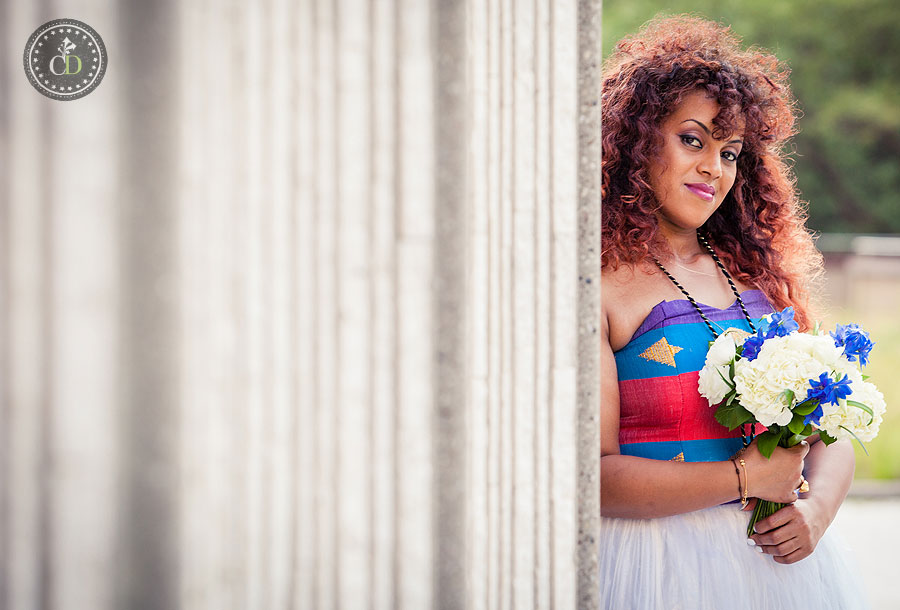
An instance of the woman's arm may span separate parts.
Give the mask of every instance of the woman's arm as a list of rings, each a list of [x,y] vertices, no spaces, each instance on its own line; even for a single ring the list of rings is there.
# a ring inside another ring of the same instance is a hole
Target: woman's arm
[[[855,469],[855,455],[850,441],[839,441],[828,446],[816,439],[811,444],[810,450],[806,463],[805,475],[810,485],[810,492],[804,495],[804,500],[814,505],[821,516],[825,528],[832,522],[845,498],[852,482]]]
[[[614,356],[609,341],[609,324],[605,312],[602,318],[601,356],[601,514],[608,517],[653,518],[689,512],[735,500],[739,498],[739,481],[732,461],[686,463],[665,461],[620,455],[618,442],[619,426],[619,403],[618,380]],[[808,445],[802,444],[790,449],[777,448],[769,460],[760,455],[754,442],[744,454],[750,495],[787,503],[796,499],[793,491],[799,484]]]
[[[855,467],[855,458],[852,446],[849,441],[840,441],[828,446],[819,441],[812,444],[806,463],[805,475],[809,482],[810,491],[792,504],[756,524],[757,533],[750,537],[767,553],[774,555],[775,562],[787,564],[796,562],[810,555],[834,518],[850,487]]]

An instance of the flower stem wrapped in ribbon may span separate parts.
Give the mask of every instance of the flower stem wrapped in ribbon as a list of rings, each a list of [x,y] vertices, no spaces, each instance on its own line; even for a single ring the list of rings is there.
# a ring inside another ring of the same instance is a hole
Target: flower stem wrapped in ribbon
[[[862,445],[876,436],[886,408],[883,395],[860,371],[867,362],[873,345],[867,333],[855,324],[839,325],[831,334],[821,334],[818,324],[811,333],[800,333],[792,307],[788,308],[770,315],[754,335],[733,328],[723,333],[712,343],[704,366],[699,373],[699,392],[717,409],[715,415],[717,421],[732,430],[744,424],[759,423],[767,428],[758,438],[758,449],[766,457],[770,457],[776,446],[791,447],[817,432],[826,446],[840,439],[854,438]],[[783,504],[759,500],[752,514],[747,535],[752,533],[754,524],[782,508]]]

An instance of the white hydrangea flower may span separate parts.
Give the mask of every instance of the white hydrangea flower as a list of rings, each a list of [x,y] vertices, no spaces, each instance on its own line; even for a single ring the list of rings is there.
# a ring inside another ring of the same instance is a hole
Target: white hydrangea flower
[[[809,380],[818,378],[823,372],[831,372],[841,360],[840,350],[836,348],[830,337],[795,333],[786,336],[771,338],[764,343],[757,358],[753,361],[739,360],[735,370],[735,383],[741,405],[753,414],[760,423],[766,426],[774,424],[787,425],[793,417],[790,407],[804,399],[810,386]],[[795,399],[791,404],[785,398],[785,389],[793,392]],[[837,406],[830,405],[833,411]]]
[[[817,380],[824,372],[837,381],[848,375],[853,393],[848,398],[872,409],[872,415],[842,399],[836,404],[820,404],[823,414],[818,427],[835,438],[846,439],[855,436],[865,443],[877,435],[886,407],[883,395],[874,385],[865,381],[857,363],[848,361],[829,335],[794,333],[781,337],[773,337],[765,342],[754,360],[736,359],[736,350],[748,336],[746,332],[731,328],[713,342],[699,375],[699,392],[713,405],[718,405],[733,388],[737,391],[739,404],[752,413],[757,422],[769,427],[774,424],[785,426],[794,418],[791,408],[806,399],[811,380]],[[734,366],[733,387],[727,383],[732,362]],[[786,389],[793,393],[793,400],[788,400]]]
[[[698,389],[701,395],[706,398],[711,406],[719,404],[732,389],[725,381],[729,376],[729,370],[737,355],[736,348],[743,342],[744,336],[737,332],[730,332],[738,329],[730,329],[717,337],[710,347],[704,366],[699,373]]]
[[[852,394],[847,398],[865,405],[873,410],[873,415],[855,406],[847,404],[846,400],[840,400],[838,406],[834,407],[821,418],[819,427],[831,436],[838,439],[852,439],[854,434],[861,442],[868,442],[875,438],[878,433],[886,408],[884,397],[874,384],[862,380],[861,375],[857,370],[856,380],[851,376]]]

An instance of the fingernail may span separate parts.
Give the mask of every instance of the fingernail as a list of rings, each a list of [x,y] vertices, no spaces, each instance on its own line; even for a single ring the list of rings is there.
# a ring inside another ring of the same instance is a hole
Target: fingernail
[[[758,553],[764,553],[763,549],[759,546],[756,546],[755,548]]]
[[[749,546],[756,546],[756,543],[752,538],[748,538],[747,541],[746,541]]]
[[[759,533],[757,528],[757,524],[754,524],[753,529],[754,532]]]

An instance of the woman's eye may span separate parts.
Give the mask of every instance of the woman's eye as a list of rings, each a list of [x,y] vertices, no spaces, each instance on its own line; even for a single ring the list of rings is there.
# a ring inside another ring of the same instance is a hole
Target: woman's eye
[[[737,159],[737,154],[731,151],[724,151],[722,154],[723,158],[731,162],[735,162]]]
[[[700,141],[697,137],[690,135],[683,135],[680,140],[686,145],[697,148],[701,148],[702,146]]]

